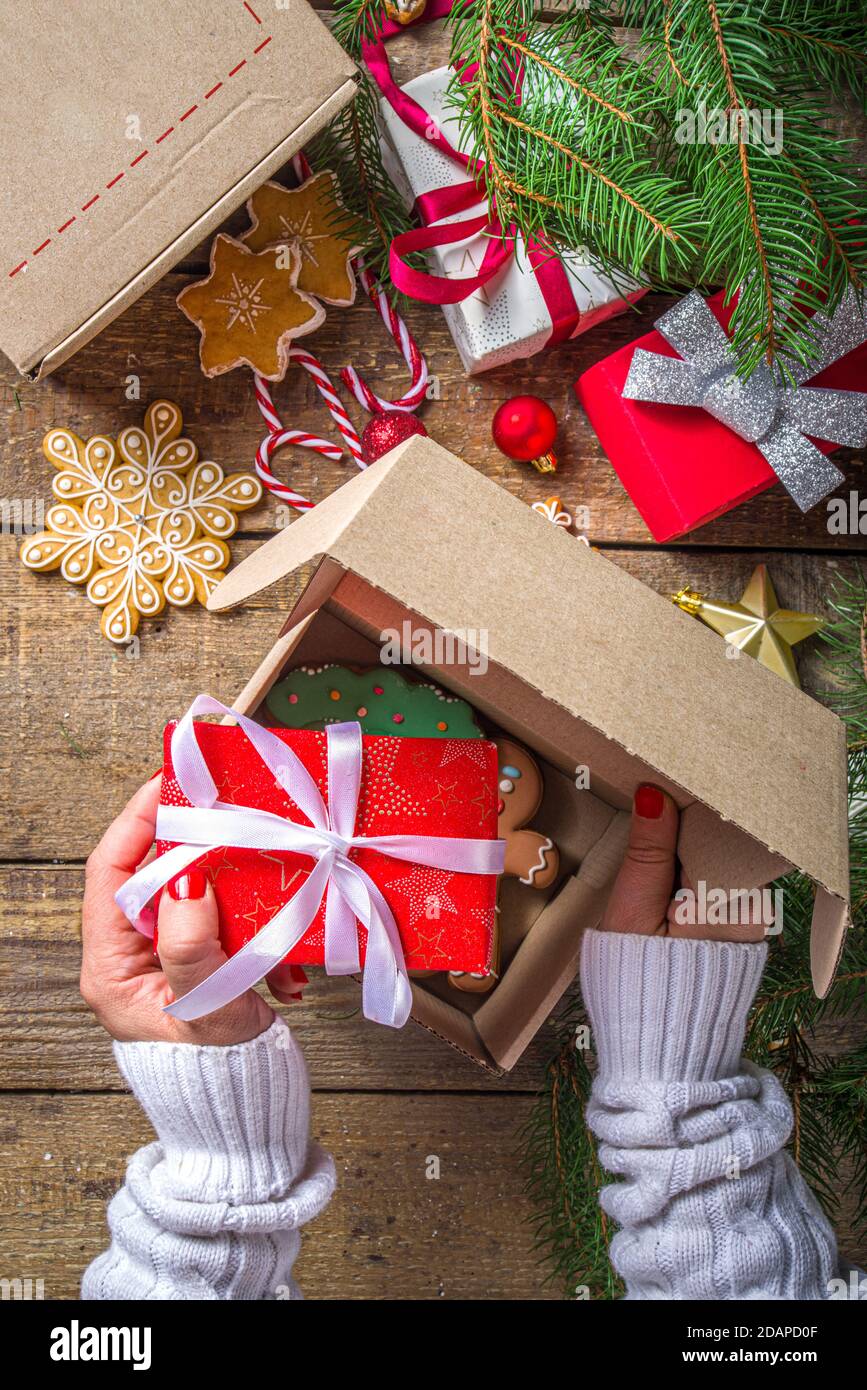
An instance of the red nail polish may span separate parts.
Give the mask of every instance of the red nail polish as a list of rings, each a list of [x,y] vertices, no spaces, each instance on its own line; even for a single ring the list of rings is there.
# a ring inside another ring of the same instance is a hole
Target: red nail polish
[[[163,767],[159,767],[154,773],[152,773],[148,779],[148,781],[154,780],[158,777],[162,775],[163,771]]]
[[[292,978],[297,984],[305,985],[309,983],[306,973],[302,966],[295,964],[290,964],[290,970]]]
[[[206,888],[206,878],[204,873],[201,869],[193,868],[188,873],[179,875],[168,882],[167,886],[170,897],[175,901],[198,900],[204,896]]]
[[[637,789],[634,798],[634,808],[637,815],[641,818],[651,820],[659,819],[663,813],[665,803],[663,793],[656,787],[651,784],[642,784]]]

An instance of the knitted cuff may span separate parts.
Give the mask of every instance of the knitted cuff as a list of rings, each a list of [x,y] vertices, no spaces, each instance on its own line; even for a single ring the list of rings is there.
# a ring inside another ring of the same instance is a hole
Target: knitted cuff
[[[767,956],[766,943],[748,944],[683,939],[590,930],[583,935],[580,982],[589,1015],[601,1078],[671,1081],[712,1080],[737,1074],[748,1014]]]
[[[307,1158],[309,1125],[309,1086],[303,1057],[287,1025],[278,1017],[262,1035],[242,1044],[225,1047],[162,1042],[114,1043],[117,1064],[155,1128],[164,1151],[159,1175],[167,1197],[198,1202],[227,1201],[235,1205],[265,1202],[280,1198],[303,1173]]]

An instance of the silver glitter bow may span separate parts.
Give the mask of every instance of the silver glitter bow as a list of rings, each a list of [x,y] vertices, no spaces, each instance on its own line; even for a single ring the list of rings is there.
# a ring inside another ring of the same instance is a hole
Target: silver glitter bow
[[[703,408],[744,439],[754,443],[804,513],[837,487],[844,475],[806,436],[856,448],[867,446],[867,393],[801,385],[867,339],[867,320],[854,292],[850,290],[831,317],[816,312],[812,320],[822,345],[818,360],[806,367],[795,367],[792,373],[799,386],[794,388],[778,386],[764,362],[745,380],[735,374],[736,361],[731,342],[703,298],[693,291],[659,318],[655,326],[684,361],[637,348],[622,392],[626,398],[650,402]]]

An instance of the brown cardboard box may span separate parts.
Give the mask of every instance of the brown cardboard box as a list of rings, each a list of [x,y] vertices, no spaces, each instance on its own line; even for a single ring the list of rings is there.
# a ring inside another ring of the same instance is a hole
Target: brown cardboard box
[[[277,641],[234,704],[241,712],[253,713],[282,671],[308,661],[376,662],[382,633],[409,619],[414,629],[457,633],[485,629],[488,666],[483,675],[470,651],[463,663],[427,664],[425,673],[475,706],[486,722],[534,748],[546,771],[546,798],[535,824],[562,845],[562,876],[549,894],[534,894],[505,879],[499,894],[506,963],[500,983],[487,995],[460,994],[439,977],[413,981],[413,1018],[488,1068],[511,1069],[576,973],[581,930],[597,925],[624,850],[632,792],[648,779],[669,790],[682,810],[678,854],[691,881],[735,890],[759,887],[795,866],[816,881],[811,970],[818,994],[830,988],[848,921],[848,847],[845,736],[837,716],[751,659],[729,661],[717,636],[427,438],[413,438],[358,476],[247,558],[217,588],[208,607],[219,610],[238,604],[315,557],[321,561]],[[576,788],[576,768],[590,768],[590,790]]]
[[[305,1],[185,0],[180,6],[139,0],[6,0],[0,11],[0,154],[6,182],[0,228],[0,346],[21,372],[44,376],[95,335],[201,241],[353,97],[355,67]]]

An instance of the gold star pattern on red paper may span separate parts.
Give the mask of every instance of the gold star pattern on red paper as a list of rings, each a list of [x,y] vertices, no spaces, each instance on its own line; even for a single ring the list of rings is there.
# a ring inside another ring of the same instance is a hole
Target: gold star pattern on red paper
[[[436,783],[437,789],[437,795],[431,797],[431,804],[441,804],[444,814],[448,812],[449,805],[458,804],[458,798],[453,794],[456,785],[456,781],[445,785],[437,779]]]
[[[211,859],[208,865],[208,870],[212,883],[216,884],[221,873],[228,871],[234,872],[238,872],[238,866],[229,860],[229,851],[224,847],[220,852],[220,856],[219,860]]]
[[[279,910],[282,904],[269,905],[263,902],[257,893],[254,906],[250,912],[239,914],[241,920],[250,922],[253,929],[256,933],[268,923]]]
[[[280,858],[276,855],[272,855],[261,852],[260,858],[273,862],[279,865],[281,872],[280,892],[284,894],[304,871],[297,867],[288,878],[287,875],[287,865],[284,859]]]
[[[496,804],[497,799],[489,782],[481,781],[479,793],[471,799],[471,804],[479,807],[481,823],[485,822],[490,812]]]

